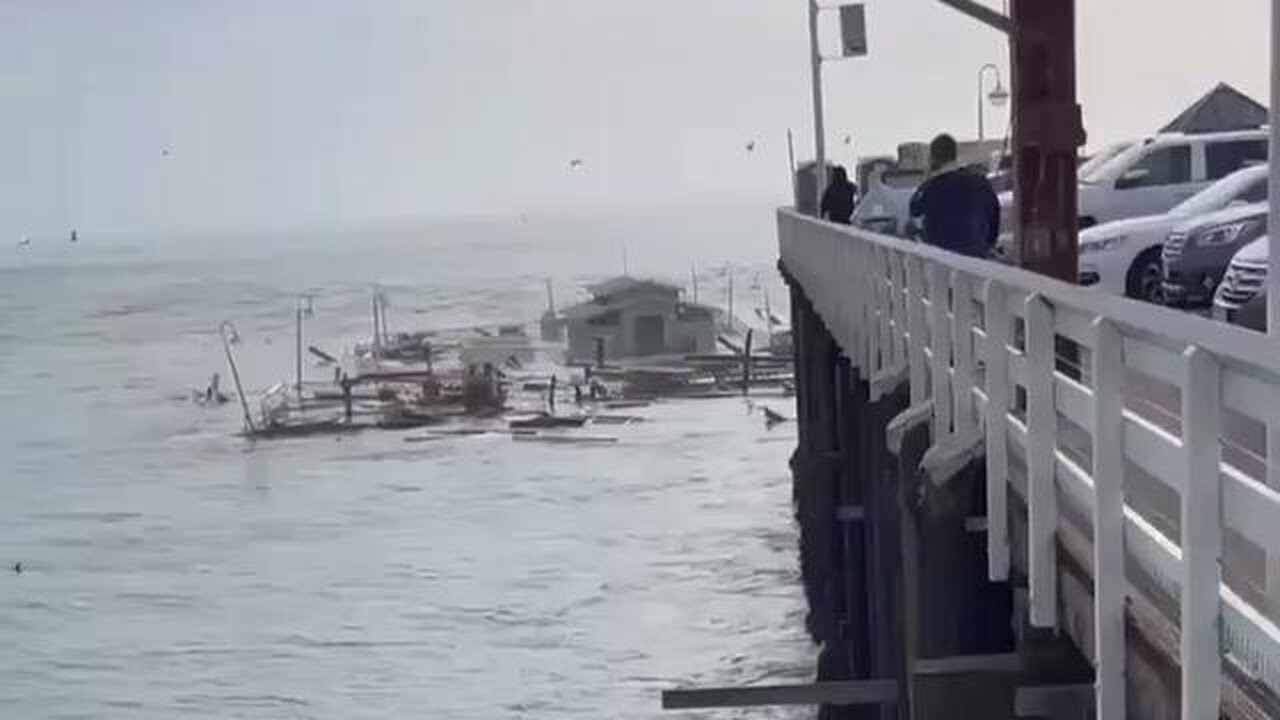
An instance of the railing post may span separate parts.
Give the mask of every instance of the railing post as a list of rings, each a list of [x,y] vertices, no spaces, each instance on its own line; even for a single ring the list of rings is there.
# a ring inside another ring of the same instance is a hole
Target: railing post
[[[893,351],[894,363],[895,367],[905,366],[908,357],[907,348],[907,327],[906,280],[905,257],[901,252],[893,251],[890,255],[890,278],[893,289],[891,304],[896,325],[896,333]]]
[[[952,270],[950,277],[953,299],[953,332],[952,343],[955,372],[954,386],[955,390],[954,410],[955,414],[955,433],[964,438],[971,437],[977,428],[973,411],[973,392],[975,368],[973,344],[974,314],[971,279],[963,273]]]
[[[854,266],[850,289],[854,302],[854,309],[853,313],[855,328],[854,336],[855,350],[863,379],[870,380],[874,371],[869,334],[870,320],[870,306],[868,280],[865,268],[867,251],[864,243],[858,243],[854,248]]]
[[[1057,412],[1054,400],[1055,350],[1052,307],[1039,295],[1033,293],[1025,302],[1027,371],[1027,425],[1028,531],[1030,618],[1032,626],[1042,628],[1056,628],[1057,575],[1056,554],[1057,504],[1055,474],[1057,435]]]
[[[1094,637],[1096,661],[1095,699],[1097,720],[1123,720],[1126,716],[1125,653],[1125,604],[1127,581],[1125,573],[1124,514],[1124,496],[1123,485],[1125,466],[1123,443],[1124,369],[1121,336],[1112,322],[1099,317],[1093,324],[1095,334],[1092,367],[1093,414],[1092,421],[1092,472],[1095,493],[1093,514],[1094,556]]]
[[[1280,422],[1269,422],[1266,426],[1266,485],[1275,491],[1280,491]],[[1280,608],[1280,548],[1265,548],[1265,595],[1273,608]]]
[[[876,261],[873,268],[881,317],[881,322],[879,326],[881,333],[880,349],[881,353],[879,369],[883,370],[893,366],[893,360],[895,340],[892,324],[892,300],[889,282],[890,262],[891,251],[886,248],[877,247],[876,256]]]
[[[1220,603],[1219,595],[1222,540],[1222,495],[1220,469],[1220,367],[1215,357],[1206,350],[1193,346],[1185,351],[1186,373],[1182,389],[1182,440],[1186,455],[1184,489],[1181,499],[1182,551],[1181,636],[1182,718],[1219,718],[1221,696]]]
[[[867,273],[875,306],[875,325],[877,356],[873,358],[873,368],[878,372],[889,365],[891,334],[889,323],[888,298],[883,270],[885,265],[884,250],[877,246],[871,246],[871,254],[867,267]]]
[[[987,401],[985,416],[986,436],[986,497],[988,564],[988,576],[993,581],[1004,581],[1008,579],[1010,559],[1007,511],[1008,471],[1008,423],[1007,416],[1010,395],[1008,365],[1008,346],[1010,318],[1003,287],[996,281],[988,280],[985,285],[984,302],[986,345],[984,378]]]
[[[908,291],[908,352],[910,391],[909,399],[912,407],[925,400],[926,373],[924,349],[926,328],[923,299],[924,289],[922,259],[913,256],[905,259]]]
[[[931,304],[931,318],[929,345],[932,352],[931,366],[932,372],[932,397],[934,405],[933,442],[938,442],[951,434],[952,410],[952,393],[950,377],[951,361],[951,331],[948,309],[950,272],[938,263],[930,262],[928,266]]]

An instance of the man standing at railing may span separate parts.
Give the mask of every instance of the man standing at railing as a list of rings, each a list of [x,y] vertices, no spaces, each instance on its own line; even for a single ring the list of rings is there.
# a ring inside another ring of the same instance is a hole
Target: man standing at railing
[[[930,144],[930,176],[916,191],[910,202],[910,216],[922,218],[924,242],[964,255],[986,258],[992,255],[999,229],[999,202],[984,172],[957,163],[957,143],[950,135],[940,134]]]

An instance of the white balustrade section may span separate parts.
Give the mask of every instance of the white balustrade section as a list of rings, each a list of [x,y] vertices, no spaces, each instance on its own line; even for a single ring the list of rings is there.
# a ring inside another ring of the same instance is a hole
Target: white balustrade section
[[[1182,718],[1217,717],[1225,658],[1248,677],[1280,695],[1280,630],[1268,613],[1243,599],[1257,594],[1223,583],[1223,533],[1227,528],[1265,552],[1272,568],[1280,566],[1280,494],[1272,483],[1280,481],[1280,359],[1265,336],[1203,318],[1082,288],[993,262],[963,257],[916,243],[823,222],[782,209],[778,215],[781,259],[865,381],[877,376],[909,382],[912,407],[931,400],[935,443],[952,434],[983,432],[986,462],[988,573],[992,580],[1007,580],[1011,564],[1009,538],[1011,451],[1025,460],[1031,621],[1046,628],[1058,625],[1056,533],[1067,522],[1059,505],[1069,505],[1092,523],[1098,718],[1109,720],[1124,717],[1125,605],[1140,590],[1126,575],[1126,561],[1175,603],[1182,677]],[[1151,506],[1125,494],[1128,469],[1140,470],[1179,494],[1177,528],[1170,537],[1167,518],[1145,518],[1137,509]],[[1226,413],[1262,426],[1262,446],[1249,451],[1265,461],[1265,475],[1255,478],[1224,461],[1223,446],[1247,441],[1224,435]],[[1164,396],[1130,380],[1137,374],[1171,390]],[[1058,349],[1065,340],[1077,349],[1064,355]]]

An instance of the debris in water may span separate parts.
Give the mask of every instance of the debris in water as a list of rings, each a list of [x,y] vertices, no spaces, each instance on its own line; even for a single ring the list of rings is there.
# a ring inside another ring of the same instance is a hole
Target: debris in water
[[[619,438],[604,436],[553,435],[528,432],[517,432],[512,434],[513,439],[518,441],[541,442],[552,444],[608,444],[617,442]]]

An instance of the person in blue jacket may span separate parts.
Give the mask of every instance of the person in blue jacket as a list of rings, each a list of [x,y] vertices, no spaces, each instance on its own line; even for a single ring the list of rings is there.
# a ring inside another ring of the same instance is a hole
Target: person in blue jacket
[[[957,162],[957,143],[950,135],[940,134],[930,144],[930,175],[915,192],[910,202],[910,216],[922,218],[923,242],[967,256],[986,258],[992,256],[999,230],[1000,212],[998,199],[984,172],[979,168],[963,166]]]

